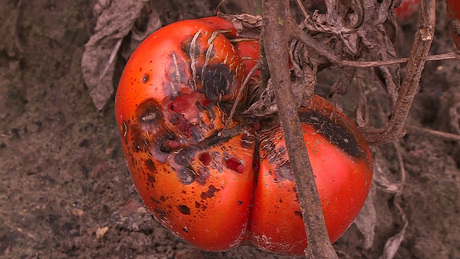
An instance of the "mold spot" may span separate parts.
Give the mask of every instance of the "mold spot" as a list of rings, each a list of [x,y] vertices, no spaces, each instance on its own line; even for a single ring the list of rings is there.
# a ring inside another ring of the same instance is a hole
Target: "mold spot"
[[[208,198],[210,198],[214,197],[216,192],[220,191],[221,190],[217,188],[213,185],[211,185],[208,187],[208,191],[204,192],[202,192],[201,197],[204,200]]]
[[[144,84],[146,84],[149,80],[149,75],[147,74],[143,74],[141,78],[141,82]]]
[[[324,137],[330,142],[351,156],[357,158],[362,158],[365,156],[365,152],[361,148],[356,138],[351,134],[347,128],[340,124],[333,122],[330,118],[323,115],[315,111],[309,110],[310,111],[299,112],[299,116],[301,121],[309,124],[320,134]]]
[[[185,185],[189,185],[193,183],[195,180],[195,173],[192,168],[185,167],[177,172],[177,175],[180,182]]]
[[[237,202],[240,207],[243,203],[243,201],[239,200],[237,201],[239,202]]]
[[[200,69],[202,77],[203,86],[203,90],[207,98],[213,101],[221,101],[222,97],[232,93],[233,90],[234,76],[230,68],[220,63],[218,64],[211,64],[206,67],[203,72],[203,68]]]
[[[186,215],[190,215],[190,208],[185,205],[178,205],[178,209],[182,214]]]
[[[226,159],[225,164],[227,167],[228,168],[240,174],[242,174],[244,171],[244,166],[238,159],[234,158],[231,158],[227,160]]]
[[[188,233],[188,228],[187,227],[183,227],[183,231],[187,233]]]
[[[199,159],[203,164],[203,165],[207,166],[209,165],[211,161],[211,157],[209,153],[207,152],[206,152],[199,154],[198,159],[199,157]]]
[[[201,206],[201,204],[199,202],[195,201],[195,206],[196,208],[200,208]]]

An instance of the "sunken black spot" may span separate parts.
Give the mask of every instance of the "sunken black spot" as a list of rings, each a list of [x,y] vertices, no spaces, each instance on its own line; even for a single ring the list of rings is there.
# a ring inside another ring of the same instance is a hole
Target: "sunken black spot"
[[[145,164],[147,168],[148,169],[152,172],[155,172],[156,170],[156,168],[154,162],[150,159],[149,159],[145,161]]]
[[[213,185],[211,185],[208,187],[208,191],[204,192],[202,192],[201,197],[203,199],[211,198],[215,196],[215,192],[217,192],[221,190],[217,188]]]
[[[178,209],[182,214],[186,215],[190,215],[190,208],[185,205],[178,205]]]
[[[343,125],[337,124],[332,121],[327,117],[314,111],[310,110],[305,112],[300,112],[299,115],[301,122],[307,123],[311,125],[316,131],[327,139],[333,144],[351,156],[357,158],[362,158],[365,156],[365,152],[361,148],[357,140]]]
[[[155,183],[156,181],[154,177],[154,176],[149,174],[148,176],[148,180],[147,178],[148,182]]]
[[[214,102],[219,100],[224,96],[231,93],[233,89],[232,88],[233,83],[234,79],[234,76],[231,70],[226,66],[220,63],[218,64],[213,64],[209,65],[202,71],[203,67],[198,70],[202,72],[203,80],[202,78],[203,86],[203,90],[207,98]]]
[[[152,133],[156,131],[159,127],[162,119],[162,115],[158,104],[152,99],[148,99],[139,105],[139,107],[136,112],[138,121],[139,121],[141,130],[145,132]]]

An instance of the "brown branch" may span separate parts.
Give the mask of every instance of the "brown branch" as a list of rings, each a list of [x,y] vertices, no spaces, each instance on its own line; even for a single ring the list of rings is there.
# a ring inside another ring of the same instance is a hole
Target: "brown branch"
[[[290,34],[289,28],[294,26],[287,26],[290,22],[289,11],[289,0],[265,0],[263,3],[263,16],[264,26],[262,32],[262,36],[269,70],[274,87],[279,118],[284,135],[292,170],[294,174],[296,189],[298,195],[307,235],[308,246],[305,252],[307,256],[314,258],[338,258],[330,241],[326,227],[323,213],[317,190],[313,172],[308,155],[297,110],[295,99],[291,85],[288,60],[288,41],[291,35]]]
[[[406,63],[410,60],[409,56],[408,58],[402,58],[389,60],[377,61],[361,61],[343,60],[338,64],[339,66],[348,67],[364,68],[384,66]],[[447,60],[456,59],[460,61],[460,53],[456,52],[449,52],[451,53],[446,53],[427,56],[424,60],[427,61],[434,61]]]
[[[427,136],[433,136],[445,139],[447,140],[456,141],[460,142],[460,135],[434,130],[408,125],[405,125],[406,129],[411,132],[418,135]]]
[[[415,38],[407,66],[405,75],[401,86],[398,92],[398,96],[392,116],[386,128],[377,134],[369,135],[367,140],[374,144],[379,144],[391,142],[403,136],[405,132],[404,125],[416,94],[419,89],[419,84],[421,76],[430,47],[434,36],[436,15],[435,12],[435,0],[420,0],[419,5],[417,28]]]

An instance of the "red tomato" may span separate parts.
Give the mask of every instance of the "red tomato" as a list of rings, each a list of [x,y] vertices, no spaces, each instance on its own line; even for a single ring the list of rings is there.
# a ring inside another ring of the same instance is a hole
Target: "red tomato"
[[[459,49],[460,51],[460,1],[458,0],[448,0],[447,3],[447,17],[451,27],[452,35],[455,44],[458,50]]]
[[[419,0],[402,0],[402,1],[399,7],[395,8],[396,17],[400,18],[399,19],[404,21],[405,20],[416,13],[418,8],[418,4]]]
[[[217,134],[225,125],[229,111],[245,76],[256,63],[259,55],[258,41],[239,39],[231,24],[218,18],[211,17],[205,19],[181,21],[162,28],[147,38],[136,50],[128,62],[122,75],[116,96],[116,117],[122,138],[123,148],[136,189],[151,214],[161,223],[183,239],[201,249],[214,251],[227,250],[247,240],[263,250],[286,254],[302,254],[307,244],[294,182],[282,136],[279,126],[269,129],[262,129],[258,135],[238,115],[228,127],[236,133],[231,136],[221,136]],[[303,125],[303,129],[323,208],[330,237],[333,242],[342,235],[356,216],[366,199],[372,176],[372,161],[367,145],[355,126],[346,116],[322,98],[314,96],[310,102],[310,106],[299,110]],[[260,167],[253,166],[260,154]],[[260,142],[260,150],[255,150],[256,142]]]
[[[309,102],[309,108],[302,107],[298,112],[302,123],[303,133],[320,198],[330,239],[333,243],[346,231],[358,214],[366,199],[372,179],[372,165],[371,156],[365,141],[351,120],[324,99],[318,96],[314,96]],[[307,240],[294,181],[281,128],[278,126],[272,129],[262,131],[260,138],[260,167],[251,216],[251,222],[249,230],[251,243],[264,250],[285,254],[302,254],[307,245]]]
[[[184,239],[200,248],[211,250],[224,250],[238,245],[244,234],[248,220],[253,188],[252,154],[254,153],[255,139],[248,126],[233,138],[217,137],[218,131],[224,127],[225,115],[223,109],[234,100],[245,73],[241,59],[235,48],[225,36],[229,23],[216,17],[199,20],[181,21],[160,29],[145,40],[136,50],[130,58],[121,77],[116,96],[116,118],[122,135],[123,147],[130,171],[140,196],[149,210],[157,220]]]

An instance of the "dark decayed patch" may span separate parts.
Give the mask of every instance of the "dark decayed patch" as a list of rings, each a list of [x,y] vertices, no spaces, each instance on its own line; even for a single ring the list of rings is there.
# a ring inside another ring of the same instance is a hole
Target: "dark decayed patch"
[[[143,131],[143,130],[140,129],[138,124],[134,124],[129,128],[131,128],[130,135],[130,137],[132,145],[132,150],[135,152],[147,152],[150,144]]]
[[[190,215],[190,208],[185,205],[178,205],[178,209],[182,214],[186,215]]]
[[[186,167],[182,168],[177,171],[177,176],[179,180],[182,184],[188,185],[192,184],[195,180],[195,176],[196,174],[193,169]]]
[[[196,152],[196,148],[192,147],[188,147],[190,148],[185,148],[183,149],[178,153],[174,156],[174,160],[177,164],[182,165],[189,165],[193,157],[195,157]]]
[[[140,129],[143,131],[151,134],[156,132],[160,128],[160,124],[162,120],[162,114],[159,107],[161,107],[152,99],[148,99],[140,104],[136,111],[136,116],[138,121],[140,125]]]
[[[147,182],[153,183],[157,182],[156,181],[153,175],[149,174],[148,175],[147,180],[149,181]]]
[[[356,138],[343,126],[332,121],[327,117],[314,111],[310,110],[306,112],[300,112],[299,115],[301,122],[307,123],[311,125],[318,133],[325,137],[328,141],[336,146],[351,156],[357,158],[362,158],[365,156],[365,152],[361,148]]]
[[[228,94],[232,94],[232,87],[234,80],[234,76],[231,70],[226,66],[220,63],[218,64],[212,64],[208,65],[205,69],[201,68],[198,70],[202,72],[203,80],[202,78],[203,86],[203,91],[208,99],[215,102],[221,100],[219,99]]]
[[[217,188],[213,185],[211,185],[208,187],[208,191],[204,192],[202,192],[201,197],[204,200],[208,198],[210,198],[214,197],[216,192],[220,191],[221,190]]]
[[[155,172],[156,170],[155,164],[154,163],[151,159],[147,159],[145,162],[145,164],[148,170],[152,171],[150,172]]]

